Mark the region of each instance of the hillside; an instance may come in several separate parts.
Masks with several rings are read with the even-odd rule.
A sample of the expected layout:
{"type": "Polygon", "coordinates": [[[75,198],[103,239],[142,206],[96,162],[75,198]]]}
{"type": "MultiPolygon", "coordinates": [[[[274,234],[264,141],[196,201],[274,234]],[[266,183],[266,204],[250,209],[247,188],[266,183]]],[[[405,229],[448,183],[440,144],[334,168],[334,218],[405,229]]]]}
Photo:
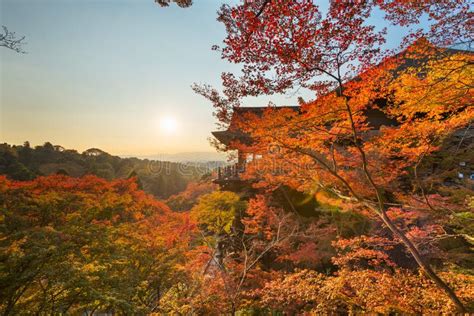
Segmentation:
{"type": "Polygon", "coordinates": [[[124,179],[136,176],[141,187],[147,192],[159,198],[166,198],[185,189],[189,182],[200,178],[211,171],[212,166],[202,163],[195,165],[172,162],[133,158],[122,158],[111,155],[99,149],[91,148],[81,153],[72,149],[66,149],[61,146],[53,145],[48,142],[41,146],[32,147],[26,142],[22,145],[0,144],[0,173],[13,180],[32,180],[38,176],[56,174],[63,174],[75,177],[79,177],[90,174],[109,180],[116,179],[124,179]]]}

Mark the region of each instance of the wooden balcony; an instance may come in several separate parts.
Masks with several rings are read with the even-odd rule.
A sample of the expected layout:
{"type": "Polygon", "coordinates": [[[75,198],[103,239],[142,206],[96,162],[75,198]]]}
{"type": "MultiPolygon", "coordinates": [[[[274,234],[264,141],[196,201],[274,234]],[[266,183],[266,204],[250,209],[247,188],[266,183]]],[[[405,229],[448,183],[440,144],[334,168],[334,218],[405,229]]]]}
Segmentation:
{"type": "Polygon", "coordinates": [[[213,180],[213,182],[221,185],[222,184],[230,183],[235,182],[239,182],[243,181],[240,176],[245,170],[244,166],[240,164],[235,164],[231,165],[222,167],[219,167],[217,171],[217,178],[213,180]]]}

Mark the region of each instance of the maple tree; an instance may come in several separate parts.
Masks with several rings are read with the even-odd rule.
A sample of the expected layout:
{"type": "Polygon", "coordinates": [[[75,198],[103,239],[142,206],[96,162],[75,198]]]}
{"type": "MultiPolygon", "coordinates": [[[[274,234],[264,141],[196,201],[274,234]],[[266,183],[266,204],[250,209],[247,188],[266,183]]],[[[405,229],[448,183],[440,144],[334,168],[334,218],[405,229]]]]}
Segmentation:
{"type": "MultiPolygon", "coordinates": [[[[452,312],[451,303],[439,288],[424,276],[411,273],[405,270],[401,270],[391,273],[364,269],[356,271],[343,270],[333,277],[310,270],[300,270],[280,276],[266,283],[264,287],[252,293],[258,300],[261,308],[279,308],[290,314],[303,311],[316,314],[329,312],[338,314],[347,312],[358,313],[376,313],[387,314],[391,313],[412,314],[431,314],[452,312]]],[[[443,273],[442,276],[469,302],[473,299],[472,284],[472,276],[453,273],[443,273]]]]}
{"type": "Polygon", "coordinates": [[[198,182],[191,182],[187,185],[185,190],[177,194],[171,196],[166,200],[166,204],[176,211],[187,211],[191,210],[193,206],[197,204],[199,199],[202,195],[210,193],[218,189],[218,187],[216,184],[205,181],[198,182]]]}
{"type": "MultiPolygon", "coordinates": [[[[316,100],[308,102],[301,101],[301,110],[267,108],[262,116],[249,114],[242,120],[241,129],[250,135],[254,142],[251,147],[240,143],[242,150],[264,153],[265,157],[248,168],[247,178],[262,179],[260,186],[277,186],[283,183],[298,189],[310,191],[317,187],[321,187],[376,214],[393,234],[395,239],[404,244],[419,266],[434,283],[447,294],[460,312],[466,309],[456,294],[439,276],[423,257],[415,243],[397,226],[389,215],[392,205],[405,210],[413,200],[403,189],[407,173],[429,155],[433,153],[458,130],[467,127],[474,118],[472,107],[472,54],[437,47],[430,43],[446,45],[472,41],[472,14],[466,1],[444,3],[429,0],[425,5],[415,1],[375,1],[353,5],[340,1],[332,2],[325,16],[313,1],[265,1],[261,0],[221,6],[218,19],[225,24],[227,33],[221,53],[223,58],[242,65],[242,74],[239,78],[229,73],[222,73],[223,97],[211,86],[194,86],[195,90],[214,103],[217,117],[224,126],[229,123],[233,107],[239,106],[243,97],[283,93],[299,87],[310,89],[317,95],[316,100]],[[401,46],[402,52],[392,57],[393,51],[382,50],[386,33],[367,22],[376,8],[386,13],[386,20],[396,25],[416,27],[426,14],[432,22],[427,31],[415,29],[409,32],[401,46]],[[376,125],[369,114],[375,111],[393,123],[376,125]],[[272,146],[279,149],[269,151],[272,146]]],[[[418,186],[428,206],[432,204],[422,188],[418,186]]]]}
{"type": "Polygon", "coordinates": [[[204,313],[215,313],[226,309],[232,315],[246,306],[249,290],[262,287],[265,282],[271,279],[275,272],[264,267],[264,261],[283,253],[287,254],[294,244],[290,243],[297,238],[299,225],[292,214],[284,214],[282,209],[269,204],[265,196],[256,196],[245,203],[234,193],[217,191],[202,197],[196,207],[191,212],[191,218],[197,218],[192,214],[198,212],[201,216],[203,209],[213,212],[227,210],[225,216],[220,215],[202,216],[204,220],[198,221],[198,225],[203,227],[202,247],[196,248],[192,255],[191,265],[200,269],[194,275],[194,279],[198,279],[200,285],[194,299],[194,306],[204,313]],[[219,232],[218,236],[214,235],[214,242],[204,236],[210,232],[219,232]],[[240,205],[238,212],[233,211],[222,205],[240,205]],[[222,222],[229,225],[222,226],[222,222]],[[214,205],[209,209],[210,204],[214,205]]]}
{"type": "Polygon", "coordinates": [[[192,209],[190,214],[192,218],[208,232],[217,235],[231,233],[231,230],[234,218],[245,209],[245,202],[240,200],[240,197],[235,193],[228,191],[215,191],[200,197],[197,205],[192,209]]]}

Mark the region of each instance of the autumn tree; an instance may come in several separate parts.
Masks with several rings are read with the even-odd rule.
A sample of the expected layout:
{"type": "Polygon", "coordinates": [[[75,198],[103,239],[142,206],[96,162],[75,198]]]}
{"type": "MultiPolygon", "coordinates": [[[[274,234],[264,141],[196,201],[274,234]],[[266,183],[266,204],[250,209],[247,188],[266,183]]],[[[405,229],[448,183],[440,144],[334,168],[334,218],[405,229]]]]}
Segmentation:
{"type": "Polygon", "coordinates": [[[224,244],[228,238],[232,233],[232,229],[235,219],[241,217],[245,209],[246,205],[237,194],[229,191],[215,191],[199,198],[199,202],[191,210],[190,215],[202,229],[206,242],[215,247],[213,256],[214,264],[222,265],[222,260],[224,256],[224,244]]]}
{"type": "Polygon", "coordinates": [[[216,245],[203,236],[203,247],[192,250],[194,258],[191,262],[194,267],[199,260],[205,258],[198,266],[202,267],[194,275],[200,282],[199,293],[194,294],[197,300],[194,304],[204,313],[211,313],[222,312],[223,308],[233,315],[247,306],[244,302],[249,299],[248,292],[260,287],[278,273],[269,266],[265,265],[265,261],[273,260],[283,254],[287,255],[299,236],[299,224],[296,220],[294,214],[285,213],[283,209],[273,205],[263,196],[259,195],[244,203],[234,192],[216,192],[203,196],[191,212],[191,218],[196,218],[199,226],[203,228],[203,235],[210,232],[219,232],[216,245]],[[210,297],[217,297],[218,302],[208,303],[210,297]]]}
{"type": "Polygon", "coordinates": [[[246,306],[241,303],[248,297],[247,293],[253,289],[262,287],[264,283],[271,279],[278,272],[268,267],[266,269],[264,261],[270,258],[278,258],[279,250],[291,248],[291,242],[298,236],[300,225],[295,219],[294,214],[285,213],[282,208],[272,205],[268,199],[261,195],[258,195],[250,199],[244,216],[240,217],[240,231],[233,237],[233,253],[228,255],[223,261],[226,267],[226,271],[223,275],[224,284],[231,307],[230,311],[233,315],[238,310],[246,306]]]}
{"type": "Polygon", "coordinates": [[[356,5],[333,1],[325,15],[313,1],[263,1],[247,1],[233,6],[222,5],[218,20],[224,23],[227,33],[221,53],[224,59],[242,65],[242,74],[239,78],[229,72],[222,75],[224,97],[210,86],[194,86],[195,90],[212,101],[216,109],[216,115],[222,123],[227,124],[233,107],[239,106],[243,97],[284,93],[300,87],[312,90],[318,98],[314,101],[301,103],[301,114],[289,109],[277,110],[271,107],[261,116],[246,117],[242,128],[255,140],[254,149],[263,152],[272,145],[281,148],[261,161],[259,177],[285,183],[302,190],[309,190],[315,186],[320,186],[375,213],[397,239],[404,244],[419,266],[450,298],[460,311],[465,311],[463,304],[452,289],[442,280],[423,257],[415,244],[393,221],[387,213],[391,206],[400,202],[397,198],[402,190],[402,176],[425,156],[434,152],[448,136],[461,128],[468,126],[474,115],[469,105],[472,101],[472,54],[454,52],[432,44],[452,45],[472,40],[472,17],[468,2],[444,2],[430,1],[425,5],[415,1],[378,1],[356,5]],[[402,53],[391,57],[394,52],[382,50],[386,32],[370,24],[368,19],[375,10],[382,10],[391,24],[414,27],[401,45],[402,53]],[[382,113],[393,124],[380,124],[370,119],[373,111],[382,113]],[[428,30],[417,30],[416,25],[427,15],[432,22],[428,30]],[[268,170],[272,160],[279,162],[279,170],[268,170]]]}
{"type": "Polygon", "coordinates": [[[176,268],[183,261],[189,242],[188,233],[194,229],[185,214],[171,213],[167,206],[139,190],[133,179],[109,182],[93,176],[78,178],[55,175],[24,182],[9,181],[4,177],[0,177],[0,286],[0,309],[4,315],[14,315],[28,313],[48,314],[71,313],[92,313],[102,311],[125,313],[151,313],[160,311],[164,294],[173,287],[174,283],[186,276],[176,268]]]}
{"type": "Polygon", "coordinates": [[[177,300],[181,303],[169,312],[183,312],[183,306],[190,306],[192,311],[206,314],[221,309],[227,309],[231,300],[229,295],[231,278],[229,274],[231,270],[226,259],[231,251],[232,240],[236,235],[235,225],[243,215],[247,204],[235,193],[228,191],[214,191],[200,196],[197,203],[190,211],[190,217],[196,224],[200,231],[195,237],[195,241],[199,244],[189,252],[189,261],[185,268],[194,280],[188,284],[184,285],[181,291],[191,298],[187,300],[183,298],[177,300]]]}
{"type": "MultiPolygon", "coordinates": [[[[381,314],[423,314],[452,313],[448,297],[425,276],[411,273],[405,270],[398,271],[394,274],[366,269],[355,271],[344,270],[332,276],[305,269],[281,275],[268,282],[262,288],[252,292],[258,302],[258,307],[273,310],[278,310],[288,314],[306,312],[313,314],[324,314],[328,313],[341,314],[351,313],[358,314],[372,313],[381,314]]],[[[462,296],[469,303],[473,298],[472,286],[473,278],[469,275],[462,275],[455,273],[442,273],[443,278],[447,280],[462,296]]]]}
{"type": "Polygon", "coordinates": [[[201,181],[197,182],[189,182],[185,190],[177,194],[171,196],[166,200],[166,204],[171,208],[176,211],[187,211],[191,210],[193,206],[197,205],[199,198],[203,195],[208,194],[218,189],[217,185],[209,181],[201,181]]]}

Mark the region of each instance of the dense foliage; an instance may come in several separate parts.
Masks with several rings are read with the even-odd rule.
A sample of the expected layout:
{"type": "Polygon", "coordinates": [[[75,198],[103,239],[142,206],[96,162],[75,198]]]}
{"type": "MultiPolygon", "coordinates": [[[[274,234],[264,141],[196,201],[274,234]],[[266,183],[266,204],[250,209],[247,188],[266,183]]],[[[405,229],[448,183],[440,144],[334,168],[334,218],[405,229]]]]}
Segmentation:
{"type": "MultiPolygon", "coordinates": [[[[439,271],[454,269],[445,262],[444,267],[432,262],[437,252],[432,248],[434,239],[459,238],[470,244],[473,237],[467,234],[456,235],[446,228],[451,219],[471,212],[472,183],[466,179],[463,167],[472,162],[472,125],[474,114],[472,106],[472,51],[461,51],[447,47],[471,46],[473,37],[473,13],[467,1],[446,2],[430,1],[375,1],[352,4],[341,1],[333,1],[326,12],[313,0],[294,1],[260,0],[222,6],[218,18],[225,26],[227,32],[223,47],[215,47],[224,59],[241,66],[241,73],[222,73],[223,94],[209,86],[195,86],[195,90],[213,102],[221,127],[235,128],[246,136],[244,141],[236,139],[228,146],[241,152],[258,154],[262,158],[248,163],[244,177],[258,188],[270,192],[284,186],[308,193],[322,190],[333,194],[350,206],[351,210],[364,214],[380,224],[383,229],[372,230],[369,235],[401,246],[419,268],[446,296],[459,312],[466,312],[466,304],[439,271]],[[267,109],[236,118],[234,110],[248,97],[298,92],[299,88],[314,92],[315,98],[309,101],[299,100],[300,108],[279,108],[270,103],[267,109]],[[408,33],[398,48],[390,50],[384,48],[387,32],[369,19],[375,12],[382,13],[387,24],[406,27],[408,33]],[[420,20],[429,19],[429,27],[420,29],[420,20]],[[448,162],[442,157],[451,156],[448,162]]],[[[362,249],[355,254],[375,256],[361,266],[367,270],[371,265],[387,265],[395,269],[387,254],[362,249]]]]}
{"type": "Polygon", "coordinates": [[[0,177],[0,306],[4,314],[89,314],[104,312],[123,314],[231,315],[286,314],[428,314],[474,312],[474,277],[473,234],[474,184],[468,177],[474,160],[472,52],[449,49],[438,46],[472,42],[472,13],[466,1],[426,1],[376,0],[355,5],[333,0],[324,15],[312,0],[256,0],[224,5],[218,13],[227,30],[221,57],[242,66],[241,76],[223,73],[224,97],[208,85],[194,88],[213,102],[220,125],[236,124],[250,142],[234,142],[231,147],[258,155],[239,175],[239,192],[224,191],[205,181],[189,184],[183,192],[170,196],[167,201],[176,212],[139,189],[140,185],[152,193],[140,161],[115,158],[93,148],[80,155],[48,144],[35,148],[2,146],[2,172],[19,182],[0,177]],[[286,93],[299,88],[309,89],[315,93],[315,100],[301,101],[299,109],[270,107],[235,119],[233,110],[245,97],[286,93]],[[369,17],[378,9],[389,23],[412,28],[396,55],[382,49],[386,33],[370,24],[369,17]],[[78,176],[91,172],[111,181],[92,176],[73,178],[64,175],[36,176],[58,172],[78,176]],[[432,22],[427,30],[418,30],[416,26],[426,17],[432,22]]]}
{"type": "Polygon", "coordinates": [[[199,197],[204,194],[210,193],[218,189],[217,185],[209,181],[205,181],[190,182],[187,186],[185,190],[177,194],[171,196],[166,200],[166,204],[172,209],[176,211],[186,211],[190,210],[193,206],[197,204],[199,197]]]}
{"type": "MultiPolygon", "coordinates": [[[[139,189],[134,179],[109,181],[92,176],[76,178],[60,175],[52,175],[31,181],[15,182],[2,177],[0,181],[1,224],[0,229],[1,264],[0,277],[0,306],[4,314],[112,312],[130,314],[168,313],[177,314],[214,314],[265,311],[278,311],[287,313],[318,312],[381,312],[428,313],[453,310],[454,306],[430,280],[417,273],[414,263],[397,241],[387,238],[387,232],[380,221],[369,213],[358,215],[352,212],[353,205],[341,202],[337,197],[320,191],[310,214],[300,215],[302,207],[296,204],[289,208],[282,208],[278,194],[260,194],[246,200],[231,192],[219,191],[199,194],[190,212],[174,212],[139,189]]],[[[437,239],[412,222],[410,226],[413,236],[436,263],[443,259],[445,267],[457,267],[441,274],[466,304],[474,300],[474,283],[469,244],[456,238],[437,239]]],[[[443,227],[459,228],[465,225],[456,221],[443,227]]],[[[289,200],[294,200],[292,190],[285,189],[289,200]]]]}
{"type": "Polygon", "coordinates": [[[209,168],[204,165],[193,166],[179,163],[132,158],[122,158],[111,155],[99,149],[92,148],[80,153],[75,150],[67,149],[47,142],[42,146],[30,147],[29,142],[21,146],[13,146],[6,144],[0,144],[0,174],[4,174],[9,178],[15,180],[30,180],[42,175],[61,174],[77,177],[90,174],[109,180],[137,177],[142,188],[147,192],[159,198],[166,198],[184,190],[190,181],[199,179],[203,175],[209,172],[209,168]]]}
{"type": "Polygon", "coordinates": [[[4,177],[0,177],[0,245],[1,249],[0,284],[0,301],[3,314],[12,315],[27,313],[49,314],[112,311],[124,314],[147,313],[157,310],[162,295],[184,274],[176,266],[184,260],[183,251],[188,241],[184,232],[193,231],[185,214],[172,213],[167,206],[138,189],[134,180],[118,180],[111,182],[90,175],[79,179],[60,175],[55,175],[24,182],[11,182],[4,177]]]}

